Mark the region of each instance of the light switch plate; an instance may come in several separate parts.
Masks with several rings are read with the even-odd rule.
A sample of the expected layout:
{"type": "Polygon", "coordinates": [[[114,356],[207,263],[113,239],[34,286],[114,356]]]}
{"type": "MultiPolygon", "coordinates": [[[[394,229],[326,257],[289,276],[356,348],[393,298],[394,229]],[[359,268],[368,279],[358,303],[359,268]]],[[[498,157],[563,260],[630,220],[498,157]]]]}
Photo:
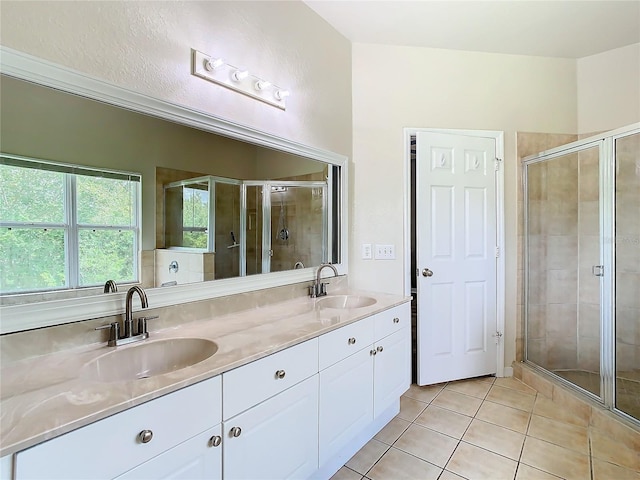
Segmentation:
{"type": "Polygon", "coordinates": [[[395,259],[395,249],[394,245],[375,245],[375,259],[380,260],[386,260],[395,259]]]}

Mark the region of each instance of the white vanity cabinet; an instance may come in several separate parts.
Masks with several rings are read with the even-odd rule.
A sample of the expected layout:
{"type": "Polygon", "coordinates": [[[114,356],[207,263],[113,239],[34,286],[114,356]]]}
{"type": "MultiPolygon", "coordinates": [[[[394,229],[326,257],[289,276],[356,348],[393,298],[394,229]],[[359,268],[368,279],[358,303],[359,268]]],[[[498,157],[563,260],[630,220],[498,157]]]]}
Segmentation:
{"type": "Polygon", "coordinates": [[[376,418],[397,402],[402,394],[408,390],[411,384],[411,315],[410,304],[407,303],[375,315],[374,320],[374,335],[376,339],[374,346],[375,353],[374,370],[374,414],[376,418]]]}
{"type": "MultiPolygon", "coordinates": [[[[164,458],[160,455],[213,427],[221,423],[221,377],[215,377],[166,395],[17,453],[15,457],[15,476],[16,480],[29,479],[78,479],[115,478],[146,462],[151,463],[160,459],[172,459],[172,464],[168,469],[180,467],[183,462],[181,457],[169,455],[164,458]]],[[[208,448],[212,456],[221,456],[219,447],[208,448]]],[[[206,478],[220,478],[220,472],[207,472],[206,478]]]]}
{"type": "Polygon", "coordinates": [[[225,479],[270,479],[307,478],[318,469],[318,339],[313,339],[223,374],[224,407],[223,436],[223,466],[225,479]]]}
{"type": "Polygon", "coordinates": [[[320,440],[319,461],[321,473],[334,472],[373,436],[377,430],[399,411],[399,398],[409,388],[411,375],[410,356],[410,305],[406,304],[393,308],[326,334],[320,337],[320,349],[319,436],[320,440]]]}

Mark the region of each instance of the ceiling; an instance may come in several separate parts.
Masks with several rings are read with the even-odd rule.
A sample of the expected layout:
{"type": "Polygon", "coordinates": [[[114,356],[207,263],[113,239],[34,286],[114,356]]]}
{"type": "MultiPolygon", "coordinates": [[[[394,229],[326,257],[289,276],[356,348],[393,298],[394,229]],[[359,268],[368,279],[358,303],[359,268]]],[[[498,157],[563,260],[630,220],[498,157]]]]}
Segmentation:
{"type": "Polygon", "coordinates": [[[451,0],[446,1],[426,0],[404,1],[364,1],[304,0],[306,4],[352,42],[426,47],[523,55],[569,58],[580,58],[640,42],[640,0],[625,1],[609,0],[546,0],[463,1],[451,0]]]}

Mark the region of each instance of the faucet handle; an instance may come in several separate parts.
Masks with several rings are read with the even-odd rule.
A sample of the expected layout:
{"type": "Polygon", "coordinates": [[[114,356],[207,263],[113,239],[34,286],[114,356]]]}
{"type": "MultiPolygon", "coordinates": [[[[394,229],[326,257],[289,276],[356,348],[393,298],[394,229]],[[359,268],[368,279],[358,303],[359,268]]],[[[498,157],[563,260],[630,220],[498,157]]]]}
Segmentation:
{"type": "Polygon", "coordinates": [[[156,315],[155,316],[139,317],[138,320],[138,327],[137,334],[139,335],[148,333],[147,330],[147,321],[159,318],[159,317],[160,316],[156,315]]]}
{"type": "Polygon", "coordinates": [[[120,326],[118,322],[113,322],[113,323],[96,327],[95,330],[111,329],[110,330],[109,344],[115,344],[119,337],[119,328],[120,326]]]}

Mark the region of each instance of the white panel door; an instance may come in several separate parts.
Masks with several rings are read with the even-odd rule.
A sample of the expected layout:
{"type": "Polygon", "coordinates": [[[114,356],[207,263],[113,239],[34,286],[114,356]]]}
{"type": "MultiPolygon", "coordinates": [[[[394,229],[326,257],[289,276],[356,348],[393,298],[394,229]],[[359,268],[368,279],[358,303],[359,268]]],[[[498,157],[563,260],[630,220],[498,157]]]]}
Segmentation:
{"type": "Polygon", "coordinates": [[[417,232],[418,342],[418,384],[422,385],[497,373],[497,350],[496,341],[497,313],[496,304],[497,264],[496,159],[494,139],[459,135],[419,132],[417,136],[417,187],[416,228],[417,232]]]}

